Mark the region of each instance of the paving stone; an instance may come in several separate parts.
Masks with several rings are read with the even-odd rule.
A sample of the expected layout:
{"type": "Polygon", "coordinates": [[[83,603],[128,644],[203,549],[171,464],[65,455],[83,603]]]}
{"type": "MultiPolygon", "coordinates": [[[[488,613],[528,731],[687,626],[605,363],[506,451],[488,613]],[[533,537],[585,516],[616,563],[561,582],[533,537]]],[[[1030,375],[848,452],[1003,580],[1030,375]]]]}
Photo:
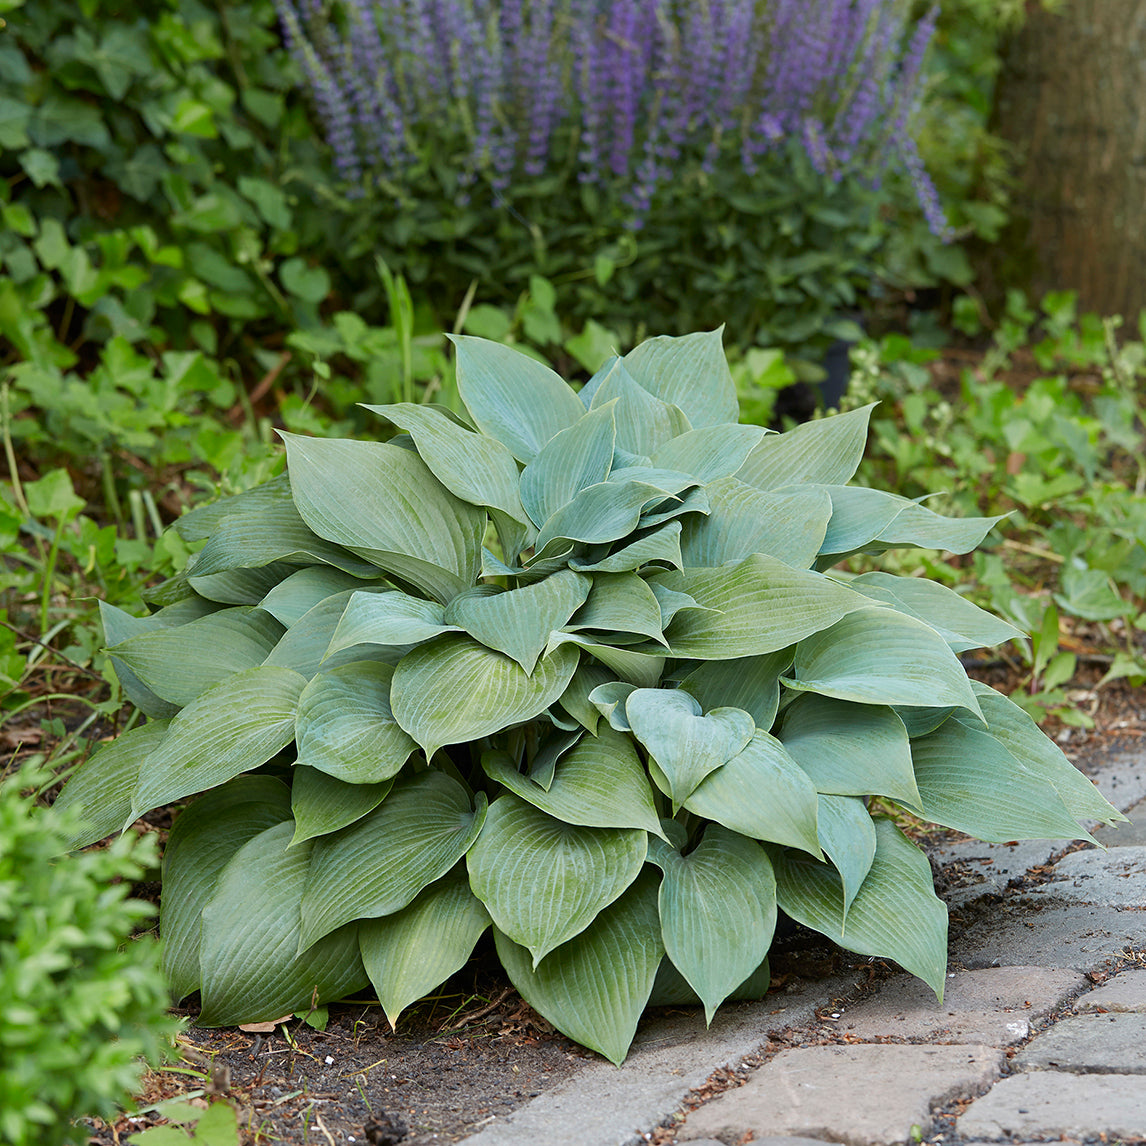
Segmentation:
{"type": "Polygon", "coordinates": [[[950,966],[971,969],[1008,964],[1068,968],[1084,971],[1099,969],[1129,946],[1139,951],[1146,946],[1146,911],[1122,910],[1110,907],[1046,902],[1037,907],[1016,903],[993,904],[990,909],[951,920],[950,966]]]}
{"type": "Polygon", "coordinates": [[[1095,1074],[1080,1075],[1050,1071],[1033,1071],[1009,1077],[998,1082],[985,1096],[978,1099],[956,1120],[956,1133],[965,1139],[1015,1142],[1024,1138],[1095,1138],[1099,1136],[1130,1138],[1146,1136],[1146,1078],[1095,1074]]]}
{"type": "Polygon", "coordinates": [[[1096,1011],[1121,1012],[1146,1012],[1146,970],[1127,969],[1120,972],[1103,985],[1079,997],[1073,1005],[1076,1012],[1096,1011]]]}
{"type": "Polygon", "coordinates": [[[1105,852],[1094,848],[1066,855],[1055,866],[1055,876],[1051,881],[1029,890],[1025,895],[1037,901],[1045,898],[1117,907],[1140,907],[1146,904],[1146,846],[1124,846],[1105,852]]]}
{"type": "Polygon", "coordinates": [[[906,1039],[936,1037],[946,1042],[1008,1046],[1022,1041],[1030,1034],[1030,1024],[1061,1006],[1067,997],[1087,984],[1084,976],[1076,971],[1025,966],[1009,966],[951,973],[947,978],[942,1005],[938,1003],[932,990],[917,979],[904,977],[889,981],[876,996],[846,1009],[838,1027],[867,1041],[885,1037],[906,1039]]]}
{"type": "Polygon", "coordinates": [[[1077,1015],[1064,1018],[1034,1038],[1014,1060],[1014,1065],[1023,1069],[1039,1069],[1052,1068],[1059,1070],[1116,1074],[1146,1074],[1146,1015],[1131,1013],[1109,1013],[1077,1015]]]}
{"type": "Polygon", "coordinates": [[[932,1122],[932,1109],[958,1097],[981,1093],[999,1076],[1003,1057],[1001,1050],[986,1046],[858,1044],[796,1048],[782,1052],[748,1079],[743,1087],[726,1092],[690,1114],[677,1136],[681,1142],[707,1137],[734,1141],[751,1130],[758,1139],[767,1135],[798,1135],[831,1140],[851,1146],[884,1146],[909,1140],[916,1126],[926,1137],[932,1122]]]}
{"type": "Polygon", "coordinates": [[[1101,827],[1092,832],[1095,839],[1108,848],[1131,846],[1146,846],[1146,801],[1141,801],[1126,812],[1129,822],[1101,827]]]}

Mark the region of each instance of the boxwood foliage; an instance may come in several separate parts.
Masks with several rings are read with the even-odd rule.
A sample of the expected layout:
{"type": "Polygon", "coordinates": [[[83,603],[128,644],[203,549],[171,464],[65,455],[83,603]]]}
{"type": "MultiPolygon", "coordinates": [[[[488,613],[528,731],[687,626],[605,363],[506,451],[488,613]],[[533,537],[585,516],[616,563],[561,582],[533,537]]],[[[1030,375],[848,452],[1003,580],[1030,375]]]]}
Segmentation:
{"type": "Polygon", "coordinates": [[[176,820],[165,855],[162,915],[166,969],[175,997],[200,990],[204,1025],[266,1020],[373,985],[390,1021],[462,966],[488,926],[512,983],[556,1027],[619,1064],[647,1003],[699,999],[709,1019],[723,1000],[763,994],[777,907],[853,951],[893,959],[942,994],[948,921],[926,858],[889,818],[869,814],[868,797],[880,796],[924,819],[990,840],[1087,836],[1076,820],[1119,816],[1014,703],[968,678],[956,654],[1016,637],[1014,628],[927,579],[832,571],[847,555],[912,545],[967,552],[998,519],[948,519],[891,492],[848,486],[864,450],[870,407],[776,433],[741,423],[719,332],[650,340],[604,366],[578,393],[544,365],[495,342],[457,337],[457,381],[467,418],[426,403],[369,407],[398,431],[386,442],[285,436],[288,473],[258,488],[192,511],[176,525],[185,540],[205,542],[187,572],[156,591],[157,612],[142,619],[104,608],[108,645],[126,694],[150,719],[95,755],[64,790],[94,824],[79,846],[155,807],[195,798],[176,820]]]}

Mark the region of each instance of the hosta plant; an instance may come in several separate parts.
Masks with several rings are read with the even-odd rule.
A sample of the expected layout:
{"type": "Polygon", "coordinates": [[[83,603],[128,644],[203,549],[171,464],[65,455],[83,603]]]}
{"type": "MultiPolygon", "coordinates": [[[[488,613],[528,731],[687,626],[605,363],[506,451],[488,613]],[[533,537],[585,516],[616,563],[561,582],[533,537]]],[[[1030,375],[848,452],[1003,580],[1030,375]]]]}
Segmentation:
{"type": "Polygon", "coordinates": [[[104,609],[108,645],[126,694],[150,719],[95,755],[64,791],[92,821],[82,845],[156,807],[192,800],[175,820],[164,859],[161,925],[167,973],[176,998],[200,990],[204,1025],[268,1020],[372,985],[390,1021],[462,966],[488,926],[507,974],[531,1005],[571,1037],[620,1063],[646,1003],[699,999],[709,1019],[723,1000],[763,994],[777,907],[854,951],[891,958],[942,993],[948,913],[934,893],[928,861],[889,817],[869,814],[869,796],[988,840],[1086,836],[1076,820],[1118,816],[1024,713],[999,692],[968,680],[957,653],[1013,638],[1017,630],[926,579],[832,571],[849,554],[913,545],[967,552],[997,519],[948,519],[895,494],[847,485],[863,453],[870,407],[775,434],[737,422],[737,402],[717,332],[651,340],[609,363],[578,393],[542,364],[494,342],[457,338],[457,383],[467,416],[416,403],[372,407],[389,441],[333,440],[286,435],[287,475],[192,512],[176,525],[185,540],[205,542],[185,574],[159,588],[150,617],[104,609]]]}

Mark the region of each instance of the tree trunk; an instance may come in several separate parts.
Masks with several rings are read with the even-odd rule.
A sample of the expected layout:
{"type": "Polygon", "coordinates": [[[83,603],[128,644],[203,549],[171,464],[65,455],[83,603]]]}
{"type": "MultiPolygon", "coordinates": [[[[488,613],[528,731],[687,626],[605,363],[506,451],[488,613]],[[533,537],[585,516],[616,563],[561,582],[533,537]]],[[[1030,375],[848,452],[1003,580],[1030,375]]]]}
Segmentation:
{"type": "Polygon", "coordinates": [[[1018,226],[1003,246],[1011,265],[999,273],[1009,285],[1027,285],[1036,299],[1049,290],[1077,290],[1081,309],[1135,318],[1146,305],[1146,0],[1070,0],[1055,14],[1030,3],[1027,21],[1008,46],[996,94],[996,130],[1017,148],[1019,183],[1013,207],[1018,226]]]}

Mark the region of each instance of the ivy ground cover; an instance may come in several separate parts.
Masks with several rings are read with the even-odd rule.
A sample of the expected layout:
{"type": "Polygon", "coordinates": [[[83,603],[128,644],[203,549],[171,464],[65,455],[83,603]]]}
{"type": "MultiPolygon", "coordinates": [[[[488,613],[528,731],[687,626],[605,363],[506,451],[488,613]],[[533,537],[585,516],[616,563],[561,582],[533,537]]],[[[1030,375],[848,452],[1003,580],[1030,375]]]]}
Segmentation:
{"type": "Polygon", "coordinates": [[[1077,820],[1119,817],[1023,711],[998,692],[968,679],[957,654],[1020,634],[936,582],[873,572],[851,577],[836,567],[849,555],[912,545],[967,553],[999,519],[942,517],[896,494],[849,485],[864,451],[870,406],[776,434],[742,424],[718,332],[648,341],[608,363],[578,392],[539,362],[493,342],[457,337],[457,380],[466,418],[426,403],[373,406],[383,441],[285,437],[288,473],[250,491],[192,511],[176,524],[185,542],[203,544],[185,572],[154,591],[155,612],[139,618],[105,606],[106,641],[125,693],[149,719],[92,757],[62,791],[89,823],[75,847],[117,831],[150,809],[190,800],[173,825],[164,861],[161,919],[166,972],[175,998],[200,991],[204,1025],[270,1020],[372,985],[390,1021],[462,966],[487,927],[512,983],[559,1030],[620,1063],[647,1003],[700,1001],[709,1019],[723,1000],[762,995],[778,908],[854,951],[893,959],[942,994],[948,920],[925,857],[888,817],[870,814],[871,796],[986,840],[1086,837],[1077,820]]]}

